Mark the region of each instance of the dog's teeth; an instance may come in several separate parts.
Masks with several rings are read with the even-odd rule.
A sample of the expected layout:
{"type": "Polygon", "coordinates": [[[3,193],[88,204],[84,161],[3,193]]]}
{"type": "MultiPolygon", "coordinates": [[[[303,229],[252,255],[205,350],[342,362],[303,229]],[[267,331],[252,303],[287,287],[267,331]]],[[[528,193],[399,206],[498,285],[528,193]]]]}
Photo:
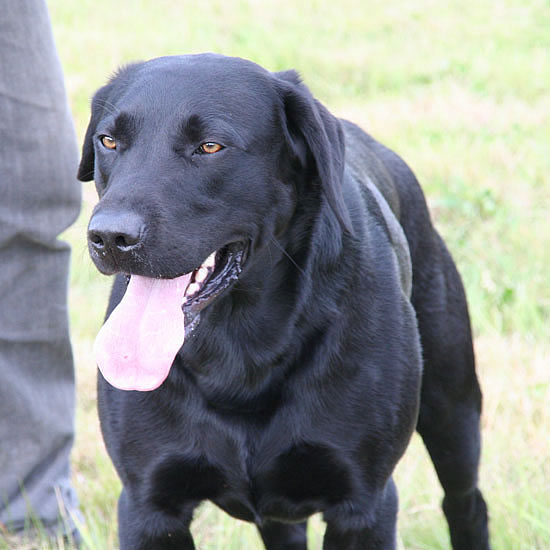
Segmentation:
{"type": "Polygon", "coordinates": [[[213,253],[209,255],[202,265],[202,267],[208,268],[212,268],[215,266],[215,262],[216,252],[213,252],[213,253]]]}
{"type": "Polygon", "coordinates": [[[186,297],[191,296],[200,290],[200,285],[197,283],[192,283],[190,284],[189,284],[185,293],[185,295],[186,297]]]}
{"type": "Polygon", "coordinates": [[[201,283],[205,281],[209,274],[209,271],[206,267],[202,266],[202,267],[198,269],[195,273],[195,274],[194,278],[196,282],[201,283]]]}

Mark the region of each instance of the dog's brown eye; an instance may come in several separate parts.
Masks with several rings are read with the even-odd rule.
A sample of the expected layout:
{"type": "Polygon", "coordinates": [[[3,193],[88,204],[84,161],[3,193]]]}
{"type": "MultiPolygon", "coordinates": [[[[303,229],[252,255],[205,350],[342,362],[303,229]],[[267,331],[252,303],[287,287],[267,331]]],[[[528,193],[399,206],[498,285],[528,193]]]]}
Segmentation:
{"type": "Polygon", "coordinates": [[[213,142],[206,142],[199,147],[199,151],[202,153],[207,154],[212,154],[218,152],[223,149],[223,146],[217,143],[213,142]]]}
{"type": "Polygon", "coordinates": [[[102,145],[108,149],[113,150],[117,149],[116,148],[116,143],[115,139],[110,136],[106,135],[105,135],[100,138],[102,145]]]}

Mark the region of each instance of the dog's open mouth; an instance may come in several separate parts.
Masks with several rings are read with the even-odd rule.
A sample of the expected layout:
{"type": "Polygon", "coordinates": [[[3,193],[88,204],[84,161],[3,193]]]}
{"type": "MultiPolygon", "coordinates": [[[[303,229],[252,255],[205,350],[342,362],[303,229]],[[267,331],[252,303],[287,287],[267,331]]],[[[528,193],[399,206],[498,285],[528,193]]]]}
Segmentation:
{"type": "Polygon", "coordinates": [[[190,281],[185,291],[183,299],[183,308],[185,313],[197,313],[210,303],[233,283],[240,275],[246,257],[247,247],[242,243],[233,243],[209,255],[199,268],[192,272],[190,281]]]}
{"type": "Polygon", "coordinates": [[[226,290],[239,277],[246,259],[248,247],[242,243],[233,243],[209,255],[197,269],[175,278],[150,278],[137,275],[131,275],[124,295],[99,332],[94,345],[94,351],[97,364],[105,379],[112,385],[120,389],[148,391],[158,388],[168,376],[171,366],[186,337],[197,325],[200,311],[226,290]]]}

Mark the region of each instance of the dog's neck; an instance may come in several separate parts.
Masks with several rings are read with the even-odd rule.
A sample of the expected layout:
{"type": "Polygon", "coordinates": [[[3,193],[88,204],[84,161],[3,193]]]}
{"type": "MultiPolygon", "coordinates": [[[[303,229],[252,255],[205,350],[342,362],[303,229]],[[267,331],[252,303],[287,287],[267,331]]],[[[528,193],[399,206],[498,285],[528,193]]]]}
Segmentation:
{"type": "Polygon", "coordinates": [[[342,278],[341,264],[350,262],[344,255],[345,239],[336,219],[328,214],[318,216],[316,220],[297,220],[282,238],[272,240],[250,260],[246,270],[228,294],[202,312],[202,319],[193,338],[181,351],[184,367],[192,372],[198,385],[208,394],[218,396],[229,395],[236,401],[239,395],[251,399],[273,391],[286,376],[309,361],[308,351],[319,345],[330,330],[330,321],[324,326],[312,326],[311,319],[328,318],[319,314],[320,310],[337,312],[348,282],[342,278]],[[265,277],[265,265],[270,265],[269,277],[265,277]],[[312,245],[319,242],[326,243],[322,248],[312,245]]]}

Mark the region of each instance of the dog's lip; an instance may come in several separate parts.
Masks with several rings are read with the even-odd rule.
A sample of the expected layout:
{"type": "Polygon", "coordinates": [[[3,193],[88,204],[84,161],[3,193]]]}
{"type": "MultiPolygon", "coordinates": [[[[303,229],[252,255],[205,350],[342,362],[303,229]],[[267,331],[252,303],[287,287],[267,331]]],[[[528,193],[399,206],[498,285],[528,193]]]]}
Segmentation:
{"type": "MultiPolygon", "coordinates": [[[[203,309],[232,284],[239,276],[248,257],[249,241],[237,241],[224,246],[208,255],[201,265],[190,272],[183,272],[172,275],[159,274],[154,278],[163,279],[175,279],[189,273],[193,273],[182,299],[182,306],[185,312],[192,312],[196,313],[203,309]]],[[[124,273],[128,282],[133,273],[124,273]]]]}
{"type": "Polygon", "coordinates": [[[185,294],[182,306],[185,313],[191,313],[195,314],[201,311],[235,282],[240,276],[248,254],[248,244],[244,242],[234,242],[219,249],[215,254],[215,260],[213,268],[208,270],[207,275],[201,274],[204,264],[193,271],[193,275],[185,294]],[[203,279],[199,280],[202,275],[203,279]]]}

